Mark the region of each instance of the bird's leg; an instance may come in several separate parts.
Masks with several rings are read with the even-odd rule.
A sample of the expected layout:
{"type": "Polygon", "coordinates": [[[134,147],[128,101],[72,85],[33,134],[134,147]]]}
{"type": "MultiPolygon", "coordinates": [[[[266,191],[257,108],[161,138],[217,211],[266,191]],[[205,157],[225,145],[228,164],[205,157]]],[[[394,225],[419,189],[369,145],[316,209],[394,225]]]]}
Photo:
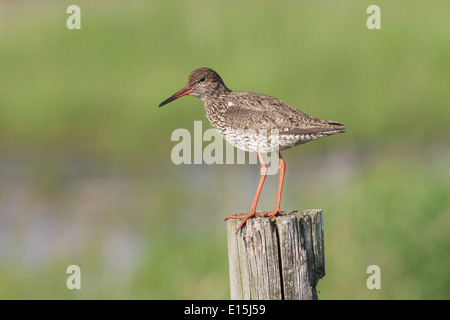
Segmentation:
{"type": "Polygon", "coordinates": [[[270,219],[271,218],[280,214],[281,214],[280,206],[281,202],[281,197],[283,184],[284,180],[285,170],[286,166],[283,158],[282,157],[280,151],[279,154],[279,172],[280,170],[279,178],[279,182],[278,193],[275,211],[271,212],[273,213],[265,214],[264,216],[270,219]]]}
{"type": "Polygon", "coordinates": [[[253,217],[256,215],[261,216],[265,216],[264,214],[256,213],[256,209],[260,194],[267,174],[267,167],[261,154],[258,152],[258,156],[260,161],[261,167],[261,176],[256,193],[252,206],[250,210],[249,214],[240,216],[229,216],[224,220],[233,219],[242,219],[242,222],[236,231],[236,233],[239,231],[248,219],[253,217]]]}

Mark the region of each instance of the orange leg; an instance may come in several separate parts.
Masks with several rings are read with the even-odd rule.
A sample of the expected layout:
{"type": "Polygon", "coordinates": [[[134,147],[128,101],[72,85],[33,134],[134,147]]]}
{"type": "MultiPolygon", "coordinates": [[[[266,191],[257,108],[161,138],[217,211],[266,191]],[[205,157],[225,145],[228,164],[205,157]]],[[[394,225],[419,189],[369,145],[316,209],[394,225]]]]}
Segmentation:
{"type": "Polygon", "coordinates": [[[275,211],[269,214],[263,216],[270,218],[269,219],[280,214],[281,214],[280,206],[281,202],[281,198],[282,190],[284,179],[286,165],[283,158],[282,157],[280,152],[279,155],[279,172],[280,170],[279,181],[278,193],[275,211]]]}
{"type": "Polygon", "coordinates": [[[248,219],[253,217],[256,215],[261,216],[265,216],[264,214],[256,213],[256,209],[259,198],[265,179],[267,175],[267,167],[261,154],[258,152],[258,156],[260,161],[261,167],[261,176],[256,193],[252,206],[250,210],[249,214],[241,216],[229,216],[224,220],[233,219],[242,219],[242,222],[236,231],[236,233],[239,231],[248,219]]]}
{"type": "Polygon", "coordinates": [[[256,213],[256,208],[257,204],[267,173],[267,167],[260,153],[258,151],[258,155],[261,165],[261,177],[256,193],[252,206],[250,210],[249,214],[241,216],[228,216],[225,220],[232,218],[238,219],[242,219],[242,222],[238,228],[236,234],[242,227],[248,219],[254,217],[255,215],[269,218],[269,219],[282,213],[280,209],[282,189],[283,185],[286,165],[283,158],[279,152],[279,168],[280,172],[279,181],[278,193],[275,211],[268,214],[256,213]]]}

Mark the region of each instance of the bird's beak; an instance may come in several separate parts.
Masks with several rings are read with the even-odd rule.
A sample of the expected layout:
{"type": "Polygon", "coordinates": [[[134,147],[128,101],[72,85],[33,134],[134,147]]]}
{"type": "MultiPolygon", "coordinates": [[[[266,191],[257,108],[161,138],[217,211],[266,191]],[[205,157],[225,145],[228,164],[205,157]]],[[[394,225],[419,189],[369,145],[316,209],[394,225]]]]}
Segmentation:
{"type": "Polygon", "coordinates": [[[185,87],[164,101],[159,104],[159,108],[160,107],[164,105],[185,95],[187,95],[192,92],[193,88],[189,87],[185,87]]]}

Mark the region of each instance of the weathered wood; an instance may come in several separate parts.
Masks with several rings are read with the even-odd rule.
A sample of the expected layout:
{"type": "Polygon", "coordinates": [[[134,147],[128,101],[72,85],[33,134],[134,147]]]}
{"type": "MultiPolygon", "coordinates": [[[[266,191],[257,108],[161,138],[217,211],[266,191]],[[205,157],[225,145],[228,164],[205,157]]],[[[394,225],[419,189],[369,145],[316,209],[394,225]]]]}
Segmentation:
{"type": "Polygon", "coordinates": [[[236,300],[245,299],[252,300],[275,299],[291,300],[296,299],[317,299],[316,287],[318,280],[325,275],[323,227],[322,209],[296,211],[282,214],[271,220],[259,217],[247,220],[246,225],[236,234],[237,229],[241,221],[236,219],[227,220],[229,264],[231,299],[236,300]]]}

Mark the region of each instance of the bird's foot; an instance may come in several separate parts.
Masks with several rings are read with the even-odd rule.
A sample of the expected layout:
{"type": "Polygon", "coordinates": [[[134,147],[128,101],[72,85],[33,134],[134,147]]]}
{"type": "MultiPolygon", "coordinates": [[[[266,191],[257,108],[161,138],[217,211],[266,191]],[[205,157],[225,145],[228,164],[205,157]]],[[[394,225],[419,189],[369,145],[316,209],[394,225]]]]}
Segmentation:
{"type": "Polygon", "coordinates": [[[237,227],[236,234],[237,234],[239,230],[243,227],[247,220],[254,217],[255,215],[260,216],[264,216],[266,215],[262,213],[258,213],[254,211],[253,212],[251,211],[250,213],[246,215],[234,216],[229,216],[225,218],[225,221],[229,219],[242,219],[242,221],[238,228],[237,227]]]}
{"type": "Polygon", "coordinates": [[[242,219],[242,221],[238,228],[237,227],[236,234],[237,234],[239,230],[243,227],[247,220],[254,217],[255,215],[257,216],[271,218],[281,213],[281,211],[279,210],[277,210],[275,211],[271,213],[270,213],[250,212],[249,214],[245,215],[233,216],[229,216],[225,218],[225,221],[229,219],[242,219]]]}
{"type": "Polygon", "coordinates": [[[276,209],[275,211],[271,213],[261,214],[259,215],[265,217],[269,219],[270,219],[280,214],[281,214],[281,210],[280,209],[276,209]]]}

